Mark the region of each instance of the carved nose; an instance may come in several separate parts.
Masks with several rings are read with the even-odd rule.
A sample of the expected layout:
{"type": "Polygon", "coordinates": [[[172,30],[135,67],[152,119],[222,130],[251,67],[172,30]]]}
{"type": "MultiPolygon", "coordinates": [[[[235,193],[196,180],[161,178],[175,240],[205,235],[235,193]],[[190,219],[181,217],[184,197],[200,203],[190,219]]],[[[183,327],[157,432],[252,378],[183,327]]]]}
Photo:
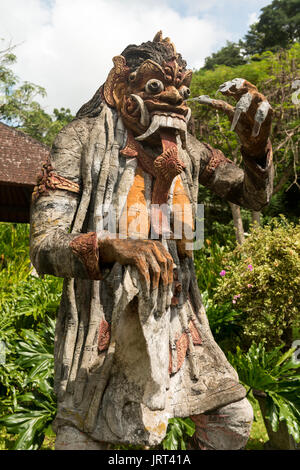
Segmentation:
{"type": "Polygon", "coordinates": [[[178,105],[182,104],[183,100],[183,98],[180,94],[178,90],[174,87],[170,87],[163,92],[161,93],[161,97],[162,101],[168,102],[170,104],[174,105],[178,105]]]}

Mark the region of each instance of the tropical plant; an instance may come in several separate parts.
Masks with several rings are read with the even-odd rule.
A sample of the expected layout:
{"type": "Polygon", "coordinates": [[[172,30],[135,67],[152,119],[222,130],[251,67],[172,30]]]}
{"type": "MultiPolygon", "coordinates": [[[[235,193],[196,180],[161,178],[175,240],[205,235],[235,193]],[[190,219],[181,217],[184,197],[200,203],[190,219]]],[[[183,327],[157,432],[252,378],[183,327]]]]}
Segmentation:
{"type": "MultiPolygon", "coordinates": [[[[6,372],[16,371],[20,374],[17,376],[19,388],[14,388],[14,393],[7,399],[2,401],[1,411],[12,410],[0,418],[0,425],[5,426],[8,433],[16,434],[17,438],[13,448],[17,450],[22,449],[31,450],[35,450],[39,448],[43,442],[46,430],[53,420],[56,413],[56,403],[53,391],[53,372],[54,364],[53,349],[55,321],[47,316],[46,322],[36,333],[31,330],[23,330],[21,334],[23,339],[18,340],[14,350],[17,356],[15,364],[10,363],[1,365],[0,370],[1,378],[5,377],[7,380],[7,375],[2,371],[6,372]]],[[[8,387],[10,382],[6,380],[8,387]]]]}
{"type": "Polygon", "coordinates": [[[270,421],[273,431],[276,432],[280,422],[285,422],[289,432],[293,437],[296,442],[300,442],[300,362],[293,359],[295,348],[292,348],[283,354],[281,351],[282,347],[276,347],[270,351],[266,351],[265,346],[260,343],[257,345],[254,341],[246,354],[237,346],[235,354],[228,352],[228,358],[231,363],[238,373],[240,381],[248,388],[248,396],[250,396],[250,391],[257,390],[264,392],[266,396],[267,408],[267,413],[266,418],[270,421]]]}
{"type": "Polygon", "coordinates": [[[47,430],[48,425],[55,415],[56,405],[53,393],[53,344],[55,320],[55,316],[59,303],[62,284],[62,280],[48,275],[43,279],[33,276],[29,258],[29,227],[24,224],[14,224],[0,223],[0,253],[2,262],[0,268],[0,340],[5,347],[5,360],[0,365],[0,412],[1,424],[9,435],[17,434],[17,439],[14,443],[16,449],[35,449],[39,447],[47,430]]]}
{"type": "Polygon", "coordinates": [[[211,299],[207,298],[207,294],[206,291],[202,297],[203,298],[207,316],[209,322],[210,328],[215,340],[221,348],[225,351],[231,350],[236,347],[237,344],[241,343],[242,324],[244,315],[243,312],[233,308],[232,302],[225,303],[221,305],[215,304],[211,299]]]}
{"type": "Polygon", "coordinates": [[[168,450],[186,450],[186,444],[190,437],[192,437],[195,431],[195,425],[193,421],[189,418],[181,419],[183,418],[173,418],[169,420],[166,436],[162,443],[163,449],[168,450]]]}

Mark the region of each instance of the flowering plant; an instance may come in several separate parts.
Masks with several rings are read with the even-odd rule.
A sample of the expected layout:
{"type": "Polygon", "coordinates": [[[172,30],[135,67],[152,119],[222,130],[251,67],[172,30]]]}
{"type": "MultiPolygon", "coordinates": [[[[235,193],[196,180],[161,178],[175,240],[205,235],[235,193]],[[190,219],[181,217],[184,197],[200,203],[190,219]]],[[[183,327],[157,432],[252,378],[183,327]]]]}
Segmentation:
{"type": "Polygon", "coordinates": [[[214,293],[213,302],[218,305],[231,303],[233,308],[243,312],[242,323],[242,330],[243,346],[248,347],[253,341],[266,343],[267,350],[280,345],[291,346],[292,338],[300,327],[300,226],[289,222],[282,216],[279,220],[274,219],[264,227],[256,227],[252,229],[250,235],[242,245],[226,255],[222,265],[226,268],[226,276],[218,276],[218,282],[214,293]]]}

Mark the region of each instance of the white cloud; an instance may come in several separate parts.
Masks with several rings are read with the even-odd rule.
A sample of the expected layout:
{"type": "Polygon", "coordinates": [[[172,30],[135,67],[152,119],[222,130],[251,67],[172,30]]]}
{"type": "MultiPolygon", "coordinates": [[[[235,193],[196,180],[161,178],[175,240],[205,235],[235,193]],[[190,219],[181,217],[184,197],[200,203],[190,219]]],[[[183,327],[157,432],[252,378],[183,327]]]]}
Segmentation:
{"type": "Polygon", "coordinates": [[[157,31],[162,29],[164,36],[169,36],[178,50],[187,61],[190,68],[199,68],[203,63],[204,58],[210,54],[215,47],[231,38],[231,34],[220,28],[215,26],[212,18],[201,19],[192,14],[183,17],[164,0],[155,0],[150,4],[143,0],[57,0],[50,2],[35,0],[11,0],[0,4],[0,25],[3,37],[15,43],[22,43],[16,50],[18,61],[14,69],[22,80],[28,80],[45,87],[48,95],[44,103],[50,113],[54,107],[70,107],[73,113],[94,94],[96,90],[105,80],[112,65],[112,57],[121,53],[128,44],[139,43],[152,39],[157,31]]]}
{"type": "Polygon", "coordinates": [[[250,14],[248,18],[248,26],[249,26],[257,22],[258,20],[258,16],[257,12],[254,12],[250,14]]]}
{"type": "Polygon", "coordinates": [[[271,3],[272,0],[166,0],[168,4],[173,5],[177,8],[179,8],[183,13],[184,11],[188,14],[196,14],[196,15],[208,12],[212,14],[217,11],[222,11],[227,10],[227,12],[232,14],[232,18],[236,23],[239,19],[235,17],[235,10],[237,7],[246,9],[250,8],[259,10],[267,4],[271,3]]]}

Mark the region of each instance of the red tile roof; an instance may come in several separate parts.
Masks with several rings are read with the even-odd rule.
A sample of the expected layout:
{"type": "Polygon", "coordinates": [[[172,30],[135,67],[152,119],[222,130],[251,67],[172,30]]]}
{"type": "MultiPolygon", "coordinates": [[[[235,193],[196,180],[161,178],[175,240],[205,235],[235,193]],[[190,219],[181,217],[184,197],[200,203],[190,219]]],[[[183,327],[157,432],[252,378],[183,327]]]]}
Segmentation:
{"type": "Polygon", "coordinates": [[[0,184],[2,183],[26,186],[34,186],[42,165],[47,159],[50,149],[33,138],[24,133],[6,125],[0,122],[0,184]]]}

